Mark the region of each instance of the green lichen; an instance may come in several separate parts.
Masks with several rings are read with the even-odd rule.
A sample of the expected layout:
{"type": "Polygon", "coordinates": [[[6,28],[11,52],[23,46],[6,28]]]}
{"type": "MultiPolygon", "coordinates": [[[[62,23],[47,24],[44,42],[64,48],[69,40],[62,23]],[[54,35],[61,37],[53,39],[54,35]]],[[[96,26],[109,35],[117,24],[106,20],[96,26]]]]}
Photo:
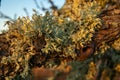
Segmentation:
{"type": "MultiPolygon", "coordinates": [[[[43,16],[39,14],[36,12],[33,14],[32,19],[27,18],[29,17],[18,18],[16,21],[12,22],[8,25],[9,29],[5,34],[5,40],[8,42],[9,46],[8,51],[7,51],[9,55],[7,56],[3,56],[1,59],[0,65],[0,69],[4,68],[5,72],[4,75],[5,79],[7,79],[11,80],[11,79],[15,80],[19,78],[24,79],[28,78],[28,80],[31,76],[30,74],[31,66],[29,65],[35,66],[37,66],[31,63],[30,62],[31,58],[34,56],[39,54],[38,58],[38,62],[43,64],[39,65],[44,66],[48,64],[50,65],[54,65],[54,60],[50,61],[49,57],[50,58],[52,59],[60,58],[60,60],[70,58],[68,57],[72,58],[72,61],[68,64],[73,67],[72,68],[69,75],[68,74],[67,80],[90,80],[97,75],[90,73],[92,72],[96,72],[96,73],[100,71],[102,65],[103,67],[102,71],[106,70],[111,69],[111,74],[113,74],[112,71],[114,69],[119,69],[120,57],[119,53],[120,49],[120,45],[117,43],[120,43],[120,38],[116,40],[112,44],[112,45],[106,43],[105,41],[101,42],[101,44],[97,50],[96,48],[96,53],[97,54],[93,53],[93,56],[83,61],[76,61],[77,54],[74,49],[84,47],[84,45],[89,44],[93,41],[94,34],[102,28],[102,20],[97,16],[100,14],[103,7],[108,1],[108,0],[103,1],[101,0],[93,0],[91,3],[90,1],[86,2],[85,0],[74,0],[71,4],[73,8],[71,8],[72,10],[65,11],[63,15],[61,12],[65,9],[61,10],[63,9],[58,10],[58,13],[60,13],[60,16],[53,16],[55,15],[48,12],[43,16]],[[114,65],[111,67],[112,63],[114,65]],[[11,67],[11,71],[9,71],[10,69],[11,67]]],[[[58,59],[58,63],[60,63],[59,59],[58,59]]],[[[37,57],[36,59],[33,60],[37,60],[37,57]]]]}

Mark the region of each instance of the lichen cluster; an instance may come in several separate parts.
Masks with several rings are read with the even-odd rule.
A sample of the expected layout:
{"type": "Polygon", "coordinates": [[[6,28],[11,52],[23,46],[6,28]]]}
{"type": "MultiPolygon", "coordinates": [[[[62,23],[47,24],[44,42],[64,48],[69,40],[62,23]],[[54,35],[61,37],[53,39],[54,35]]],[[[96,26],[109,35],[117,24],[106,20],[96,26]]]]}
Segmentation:
{"type": "MultiPolygon", "coordinates": [[[[8,31],[4,32],[0,35],[0,79],[10,80],[29,79],[32,77],[31,74],[31,69],[34,67],[46,67],[52,69],[54,72],[54,79],[56,80],[57,78],[61,73],[66,71],[66,80],[91,80],[104,79],[108,80],[111,78],[115,80],[117,80],[118,76],[116,75],[120,75],[120,44],[119,46],[120,40],[120,23],[118,22],[119,18],[115,17],[112,20],[114,21],[108,21],[111,19],[111,15],[114,16],[108,12],[110,11],[116,12],[114,14],[119,17],[120,15],[119,7],[116,7],[116,10],[113,10],[110,8],[107,13],[102,13],[102,12],[105,8],[107,12],[106,6],[106,3],[110,2],[108,1],[110,0],[95,0],[91,1],[81,0],[67,0],[65,4],[61,9],[57,11],[59,15],[55,15],[48,12],[46,12],[44,16],[39,14],[35,11],[31,20],[27,17],[18,18],[17,20],[8,24],[8,31]],[[68,66],[72,67],[67,71],[66,70],[68,66]]],[[[112,7],[113,7],[114,8],[115,3],[112,7]]]]}

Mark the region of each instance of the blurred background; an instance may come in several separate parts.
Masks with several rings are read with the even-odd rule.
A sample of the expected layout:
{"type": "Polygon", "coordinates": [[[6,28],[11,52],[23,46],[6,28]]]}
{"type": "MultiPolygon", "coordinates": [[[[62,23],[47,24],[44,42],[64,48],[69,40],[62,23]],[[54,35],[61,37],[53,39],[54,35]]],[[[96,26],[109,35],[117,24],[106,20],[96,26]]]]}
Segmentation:
{"type": "Polygon", "coordinates": [[[0,9],[0,33],[2,30],[6,30],[7,28],[7,26],[4,26],[5,22],[9,20],[15,20],[19,17],[28,16],[31,18],[32,14],[34,13],[33,10],[34,9],[38,12],[40,13],[38,14],[43,14],[44,16],[44,13],[48,10],[50,10],[51,4],[49,1],[55,2],[54,3],[54,5],[57,6],[58,9],[62,7],[64,4],[65,0],[0,0],[1,1],[0,4],[1,4],[0,9]]]}

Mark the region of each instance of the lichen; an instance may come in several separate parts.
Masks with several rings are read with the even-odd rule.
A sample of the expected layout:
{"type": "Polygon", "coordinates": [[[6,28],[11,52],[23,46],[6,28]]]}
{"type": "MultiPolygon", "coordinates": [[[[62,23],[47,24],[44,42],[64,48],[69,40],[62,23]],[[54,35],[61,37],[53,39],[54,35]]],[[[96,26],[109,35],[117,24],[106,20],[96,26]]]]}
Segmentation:
{"type": "MultiPolygon", "coordinates": [[[[120,44],[119,26],[119,18],[111,18],[111,14],[109,13],[109,9],[107,14],[106,12],[107,17],[99,17],[103,14],[102,11],[104,12],[104,9],[109,0],[95,0],[91,1],[81,0],[67,0],[65,5],[59,10],[58,11],[58,15],[51,14],[50,12],[46,12],[44,16],[39,14],[35,11],[35,12],[32,17],[32,20],[27,17],[25,17],[19,18],[13,22],[10,22],[10,24],[8,24],[9,29],[1,35],[0,36],[0,75],[0,79],[11,79],[15,80],[19,78],[22,79],[29,79],[31,76],[30,72],[33,67],[46,67],[51,69],[56,72],[54,78],[56,78],[62,71],[65,72],[66,68],[66,66],[70,66],[70,68],[66,73],[66,80],[87,80],[100,79],[104,78],[109,79],[111,77],[115,78],[119,73],[120,69],[120,57],[119,53],[120,51],[120,47],[119,42],[120,44]],[[64,66],[63,65],[62,61],[65,61],[64,66]],[[109,18],[113,20],[113,22],[108,20],[110,19],[109,18]],[[116,73],[112,72],[116,70],[116,73]],[[112,31],[117,31],[115,32],[112,31]],[[109,74],[107,73],[110,72],[109,74]]],[[[114,13],[118,16],[119,12],[120,11],[118,11],[114,13]]]]}

